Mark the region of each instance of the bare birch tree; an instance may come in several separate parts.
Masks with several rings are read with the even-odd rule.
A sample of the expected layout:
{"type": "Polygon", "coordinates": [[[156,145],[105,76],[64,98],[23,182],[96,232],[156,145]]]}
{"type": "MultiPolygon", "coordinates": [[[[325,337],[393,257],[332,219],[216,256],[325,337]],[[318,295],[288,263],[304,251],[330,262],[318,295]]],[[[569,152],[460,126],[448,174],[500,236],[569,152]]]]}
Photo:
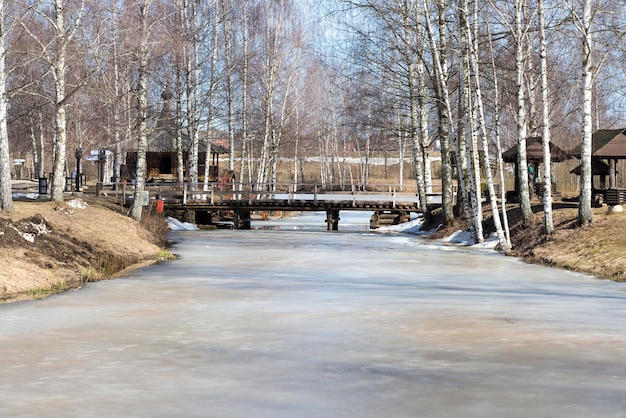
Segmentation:
{"type": "MultiPolygon", "coordinates": [[[[511,250],[510,240],[505,233],[503,229],[499,213],[497,196],[491,171],[489,153],[489,144],[483,100],[483,94],[481,84],[481,72],[479,66],[478,27],[479,23],[476,5],[474,5],[474,31],[468,27],[470,51],[470,64],[474,82],[474,88],[476,96],[476,107],[478,118],[479,129],[481,136],[482,146],[483,162],[486,172],[485,173],[493,220],[500,247],[505,254],[509,253],[511,250]]],[[[465,9],[469,15],[467,0],[463,0],[465,9]]],[[[497,157],[502,158],[499,146],[496,151],[499,155],[497,157]]],[[[505,205],[504,198],[501,204],[505,205]]],[[[506,222],[506,215],[503,220],[506,222]]]]}
{"type": "Polygon", "coordinates": [[[592,47],[593,40],[592,31],[592,13],[591,0],[583,0],[582,18],[580,22],[580,28],[582,39],[582,92],[583,100],[581,156],[581,188],[579,201],[578,222],[579,226],[584,226],[592,222],[593,218],[593,213],[591,207],[592,166],[591,165],[592,143],[592,120],[593,76],[592,47]]]}
{"type": "Polygon", "coordinates": [[[448,63],[447,54],[448,44],[445,12],[448,5],[446,0],[436,0],[437,15],[437,37],[429,18],[428,0],[422,0],[426,16],[426,27],[435,69],[438,118],[438,132],[441,145],[442,173],[442,204],[444,219],[444,225],[450,225],[454,223],[454,218],[452,194],[452,171],[450,149],[451,110],[448,83],[448,63]]]}
{"type": "Polygon", "coordinates": [[[516,46],[515,49],[515,62],[516,76],[515,80],[517,96],[517,141],[518,163],[518,185],[520,205],[524,222],[528,224],[533,220],[533,214],[530,200],[529,177],[526,149],[527,129],[526,97],[525,90],[524,78],[526,58],[525,53],[525,43],[527,27],[523,20],[525,7],[524,6],[524,0],[515,0],[515,15],[514,38],[516,46]]]}
{"type": "Polygon", "coordinates": [[[4,0],[0,0],[0,208],[2,213],[12,212],[13,208],[13,203],[11,189],[11,169],[9,153],[9,146],[7,122],[8,110],[8,104],[6,88],[6,80],[7,76],[6,65],[6,56],[5,11],[4,0]]]}
{"type": "Polygon", "coordinates": [[[51,198],[55,201],[63,201],[64,197],[66,154],[67,132],[67,121],[66,110],[67,104],[66,97],[67,49],[79,26],[84,8],[85,2],[81,0],[77,16],[68,28],[66,25],[66,5],[65,0],[54,0],[54,21],[50,20],[55,29],[56,39],[56,49],[54,57],[49,60],[53,68],[52,72],[55,83],[55,141],[53,161],[53,173],[51,191],[51,198]]]}
{"type": "Polygon", "coordinates": [[[150,39],[152,28],[150,20],[150,9],[154,0],[143,0],[137,5],[138,11],[139,41],[136,54],[137,64],[137,85],[136,89],[137,101],[137,123],[138,135],[137,158],[135,178],[135,186],[133,196],[133,201],[130,212],[130,216],[137,221],[140,221],[143,213],[143,196],[146,179],[147,163],[146,159],[148,144],[148,129],[147,125],[149,62],[151,54],[150,39]]]}
{"type": "Polygon", "coordinates": [[[550,146],[551,138],[549,104],[549,92],[547,72],[547,50],[544,0],[538,0],[538,11],[540,42],[540,68],[541,90],[542,120],[542,141],[544,172],[543,175],[544,193],[543,197],[544,215],[544,225],[546,234],[551,235],[554,231],[554,226],[552,214],[552,199],[551,158],[550,146]]]}

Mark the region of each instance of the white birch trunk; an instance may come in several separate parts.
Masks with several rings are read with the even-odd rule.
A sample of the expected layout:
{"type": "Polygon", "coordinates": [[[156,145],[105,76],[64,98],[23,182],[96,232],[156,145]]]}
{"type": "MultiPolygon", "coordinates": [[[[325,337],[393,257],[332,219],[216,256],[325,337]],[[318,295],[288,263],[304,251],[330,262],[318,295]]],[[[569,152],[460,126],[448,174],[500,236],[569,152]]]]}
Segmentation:
{"type": "Polygon", "coordinates": [[[447,84],[448,77],[447,48],[447,39],[445,14],[447,6],[446,0],[437,0],[437,10],[439,40],[438,44],[430,22],[428,9],[427,0],[423,0],[424,9],[426,12],[426,25],[435,67],[436,78],[437,102],[439,117],[439,136],[441,143],[442,173],[442,206],[444,217],[444,225],[452,225],[454,222],[454,214],[453,209],[454,203],[452,199],[452,170],[450,156],[450,119],[451,111],[449,90],[447,84]]]}
{"type": "Polygon", "coordinates": [[[591,56],[592,50],[591,17],[591,0],[584,0],[582,22],[582,58],[583,114],[581,153],[581,187],[579,204],[578,221],[579,226],[584,226],[592,222],[593,218],[593,213],[591,207],[591,194],[592,172],[591,164],[592,142],[592,97],[593,77],[592,60],[591,56]]]}
{"type": "Polygon", "coordinates": [[[517,103],[517,131],[518,141],[517,145],[518,157],[518,186],[520,205],[522,212],[524,223],[530,223],[533,218],[533,214],[530,202],[530,197],[528,167],[526,155],[526,143],[527,131],[526,108],[524,80],[525,65],[524,46],[524,32],[522,24],[523,4],[523,0],[515,0],[515,29],[516,51],[515,57],[516,79],[517,103]]]}
{"type": "MultiPolygon", "coordinates": [[[[4,22],[0,22],[0,208],[2,213],[13,212],[13,204],[11,188],[11,178],[8,133],[7,125],[8,107],[8,102],[6,92],[6,70],[5,61],[6,51],[4,22]]],[[[0,19],[4,20],[4,0],[0,0],[0,19]]]]}
{"type": "Polygon", "coordinates": [[[139,65],[138,70],[137,95],[138,104],[137,115],[138,137],[136,180],[130,216],[137,221],[141,220],[143,209],[143,194],[145,186],[146,174],[146,157],[148,144],[147,125],[147,107],[148,65],[150,52],[149,47],[149,40],[150,34],[148,20],[148,10],[151,4],[152,0],[143,0],[139,6],[140,12],[140,42],[138,54],[139,65]]]}
{"type": "MultiPolygon", "coordinates": [[[[470,63],[472,70],[474,81],[474,86],[476,93],[476,101],[479,127],[483,148],[483,164],[486,168],[486,178],[490,203],[494,225],[501,249],[506,254],[510,253],[511,249],[510,241],[503,229],[499,213],[497,197],[491,171],[489,155],[489,140],[487,132],[485,117],[478,59],[478,38],[477,40],[478,26],[477,9],[475,6],[474,11],[474,31],[473,35],[470,29],[469,33],[471,38],[470,47],[470,63]]],[[[466,9],[468,0],[464,0],[466,9]]],[[[503,178],[500,182],[504,183],[503,178]]],[[[504,198],[502,201],[504,207],[504,198]]],[[[500,153],[499,158],[502,158],[500,153]]]]}
{"type": "Polygon", "coordinates": [[[195,2],[188,0],[182,0],[182,29],[185,36],[184,55],[185,63],[185,89],[187,126],[190,143],[190,147],[188,153],[189,170],[188,174],[189,190],[195,193],[198,189],[199,171],[199,135],[198,131],[199,121],[199,108],[198,103],[199,97],[199,78],[198,49],[195,2]]]}
{"type": "MultiPolygon", "coordinates": [[[[242,111],[241,122],[242,136],[240,158],[240,170],[239,177],[240,187],[243,187],[243,183],[245,182],[246,156],[246,147],[249,140],[248,135],[248,77],[249,67],[248,44],[249,33],[248,30],[248,8],[244,5],[243,10],[242,47],[242,80],[241,82],[242,94],[241,98],[242,102],[242,111]]],[[[252,170],[248,170],[250,176],[252,170]]]]}
{"type": "Polygon", "coordinates": [[[34,117],[31,116],[30,121],[30,132],[31,146],[33,158],[33,170],[35,178],[40,178],[41,174],[39,158],[39,154],[37,146],[37,140],[35,126],[35,122],[34,117]]]}
{"type": "Polygon", "coordinates": [[[66,145],[67,137],[66,114],[65,88],[66,64],[66,51],[67,45],[64,18],[64,0],[55,0],[54,5],[57,45],[56,58],[53,64],[53,72],[55,84],[55,141],[53,161],[53,174],[51,188],[51,196],[53,201],[63,201],[64,197],[65,166],[66,162],[66,145]]]}
{"type": "Polygon", "coordinates": [[[234,96],[232,78],[232,45],[230,29],[230,20],[232,11],[229,6],[230,2],[223,2],[223,21],[225,48],[226,82],[227,113],[228,133],[230,149],[229,147],[228,170],[234,170],[235,166],[234,153],[235,147],[234,124],[234,117],[233,106],[234,96]]]}
{"type": "Polygon", "coordinates": [[[551,141],[549,106],[549,91],[547,75],[547,46],[545,28],[545,17],[544,0],[538,0],[538,8],[540,39],[540,67],[541,89],[542,121],[542,139],[544,172],[543,176],[544,188],[543,202],[544,210],[544,225],[546,234],[550,235],[555,231],[552,213],[552,193],[550,141],[551,141]]]}
{"type": "MultiPolygon", "coordinates": [[[[465,118],[461,116],[458,119],[456,149],[457,157],[458,185],[460,195],[457,196],[457,203],[459,200],[458,196],[460,196],[464,211],[468,224],[468,228],[474,240],[476,237],[476,229],[474,225],[474,217],[470,204],[471,200],[470,193],[470,182],[468,178],[472,171],[468,169],[468,147],[466,139],[465,118]]],[[[466,111],[466,98],[465,87],[461,87],[458,102],[458,114],[463,116],[466,111]]]]}
{"type": "Polygon", "coordinates": [[[114,101],[112,107],[113,128],[114,144],[114,162],[113,173],[114,181],[116,184],[120,181],[121,173],[121,163],[122,159],[120,118],[119,105],[118,101],[120,97],[120,85],[119,62],[118,64],[119,56],[117,45],[117,34],[113,34],[113,65],[114,101]]]}
{"type": "Polygon", "coordinates": [[[423,159],[424,183],[425,189],[425,193],[433,193],[432,184],[432,172],[430,156],[430,146],[429,123],[428,115],[427,88],[425,67],[423,61],[420,59],[416,66],[418,77],[418,93],[419,115],[419,128],[420,132],[421,148],[423,159]]]}
{"type": "MultiPolygon", "coordinates": [[[[504,228],[504,235],[506,246],[502,246],[505,253],[507,248],[512,250],[506,203],[506,190],[504,168],[504,163],[502,153],[502,147],[500,135],[500,113],[498,76],[492,39],[490,26],[487,25],[488,36],[490,49],[491,63],[493,78],[493,102],[494,109],[493,113],[494,125],[494,142],[496,149],[497,171],[498,171],[500,186],[500,198],[502,203],[501,210],[502,221],[504,228]]],[[[499,240],[502,238],[499,235],[499,240]]]]}
{"type": "Polygon", "coordinates": [[[474,228],[472,230],[474,242],[484,242],[482,219],[482,199],[480,187],[480,164],[478,156],[478,148],[476,131],[474,121],[474,107],[471,95],[470,58],[470,32],[469,28],[467,4],[463,1],[459,10],[459,21],[461,33],[461,52],[462,50],[460,75],[461,83],[461,107],[462,111],[458,119],[465,120],[468,128],[470,141],[466,142],[468,163],[467,161],[468,193],[471,204],[471,213],[474,228]]]}
{"type": "MultiPolygon", "coordinates": [[[[212,156],[212,139],[211,134],[214,117],[214,98],[217,87],[217,69],[216,69],[218,54],[218,41],[219,35],[218,31],[219,23],[219,2],[215,1],[213,17],[212,28],[210,67],[209,81],[210,85],[207,94],[207,127],[208,133],[205,140],[206,153],[205,156],[205,165],[203,189],[209,191],[210,168],[212,156]]],[[[244,140],[241,142],[245,144],[246,135],[244,131],[244,140]]],[[[244,65],[244,71],[247,77],[247,69],[244,65]]],[[[247,35],[244,35],[246,44],[247,46],[247,35]]],[[[246,150],[242,149],[242,156],[246,150]]],[[[244,182],[240,177],[240,183],[244,182]]],[[[246,88],[244,85],[244,95],[246,88]]],[[[243,167],[241,170],[243,175],[243,167]]],[[[245,119],[245,110],[244,117],[245,119]]]]}

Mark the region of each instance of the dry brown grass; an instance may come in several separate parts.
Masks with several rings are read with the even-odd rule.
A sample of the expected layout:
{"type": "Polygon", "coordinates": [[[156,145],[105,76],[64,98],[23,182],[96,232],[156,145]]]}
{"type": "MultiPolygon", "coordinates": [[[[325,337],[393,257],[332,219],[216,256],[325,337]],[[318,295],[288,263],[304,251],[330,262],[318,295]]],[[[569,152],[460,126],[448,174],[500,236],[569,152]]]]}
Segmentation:
{"type": "Polygon", "coordinates": [[[84,209],[73,208],[64,203],[31,201],[14,203],[15,209],[13,213],[0,216],[0,258],[2,265],[0,272],[0,300],[12,300],[20,298],[33,298],[80,285],[84,281],[106,278],[119,271],[142,262],[155,260],[165,239],[166,226],[163,220],[147,218],[144,223],[150,230],[120,213],[119,207],[110,204],[102,199],[85,198],[89,206],[84,209]],[[17,232],[33,232],[33,224],[41,226],[48,231],[40,234],[35,231],[34,241],[30,242],[17,232]]]}
{"type": "MultiPolygon", "coordinates": [[[[593,209],[594,218],[592,223],[582,228],[577,226],[578,207],[576,202],[556,201],[553,207],[553,219],[556,230],[550,237],[545,235],[543,205],[537,201],[533,203],[534,221],[530,226],[525,226],[521,220],[521,212],[518,205],[508,205],[507,210],[513,247],[513,251],[511,255],[521,257],[530,262],[590,274],[601,278],[619,281],[626,281],[626,213],[609,213],[607,207],[593,209]]],[[[440,230],[433,237],[440,238],[460,229],[467,229],[467,220],[459,219],[456,224],[440,230]]],[[[490,208],[486,206],[484,211],[485,219],[485,236],[494,231],[490,208]]],[[[440,223],[440,218],[436,218],[432,224],[440,223]]]]}

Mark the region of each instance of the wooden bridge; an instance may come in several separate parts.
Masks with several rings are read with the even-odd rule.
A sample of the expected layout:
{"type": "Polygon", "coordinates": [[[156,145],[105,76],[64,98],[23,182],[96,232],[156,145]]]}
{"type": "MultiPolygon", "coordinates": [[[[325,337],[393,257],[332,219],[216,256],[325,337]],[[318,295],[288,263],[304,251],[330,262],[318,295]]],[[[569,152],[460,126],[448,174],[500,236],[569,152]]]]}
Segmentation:
{"type": "MultiPolygon", "coordinates": [[[[149,185],[150,195],[161,201],[162,210],[171,213],[183,213],[184,219],[200,224],[214,223],[216,217],[224,218],[226,214],[232,220],[235,229],[250,229],[251,213],[258,211],[326,211],[327,230],[338,230],[340,210],[361,211],[374,211],[376,216],[383,217],[387,214],[393,214],[394,219],[404,219],[408,220],[410,213],[421,212],[418,196],[414,193],[401,192],[399,186],[393,185],[377,186],[377,190],[363,190],[355,185],[346,191],[328,191],[316,184],[263,184],[217,183],[211,184],[208,190],[190,191],[189,187],[164,183],[154,183],[149,185]]],[[[441,194],[432,193],[427,195],[427,206],[432,207],[441,206],[441,194]]]]}

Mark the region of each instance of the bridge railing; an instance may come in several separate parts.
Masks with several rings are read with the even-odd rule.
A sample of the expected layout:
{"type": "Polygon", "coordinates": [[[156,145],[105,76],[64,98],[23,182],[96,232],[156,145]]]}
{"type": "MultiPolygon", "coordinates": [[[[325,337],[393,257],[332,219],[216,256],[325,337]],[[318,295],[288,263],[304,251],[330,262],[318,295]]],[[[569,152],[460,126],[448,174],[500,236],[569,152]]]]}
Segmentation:
{"type": "MultiPolygon", "coordinates": [[[[189,183],[163,182],[150,182],[146,187],[151,197],[155,198],[181,202],[185,204],[204,203],[214,204],[225,201],[281,200],[286,201],[304,200],[316,202],[323,201],[368,201],[409,202],[420,203],[416,192],[402,192],[403,186],[395,184],[379,184],[369,187],[364,187],[355,184],[342,187],[329,188],[317,183],[259,183],[217,182],[209,183],[208,187],[204,188],[201,182],[195,190],[189,183]]],[[[427,193],[427,204],[438,204],[441,200],[441,193],[427,193]]]]}

